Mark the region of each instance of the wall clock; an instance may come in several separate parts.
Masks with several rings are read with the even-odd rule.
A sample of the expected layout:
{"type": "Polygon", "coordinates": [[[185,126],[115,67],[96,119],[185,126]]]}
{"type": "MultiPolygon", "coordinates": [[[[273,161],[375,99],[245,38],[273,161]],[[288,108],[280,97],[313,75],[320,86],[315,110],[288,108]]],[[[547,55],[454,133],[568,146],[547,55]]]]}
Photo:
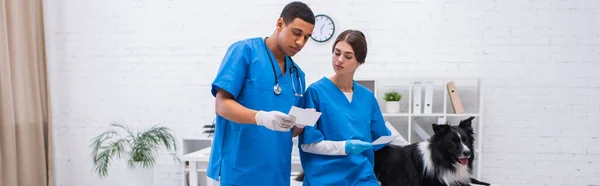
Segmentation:
{"type": "Polygon", "coordinates": [[[328,16],[323,14],[320,14],[315,16],[315,27],[314,29],[311,37],[314,41],[319,42],[325,42],[332,38],[334,34],[335,30],[335,25],[333,20],[328,16]]]}

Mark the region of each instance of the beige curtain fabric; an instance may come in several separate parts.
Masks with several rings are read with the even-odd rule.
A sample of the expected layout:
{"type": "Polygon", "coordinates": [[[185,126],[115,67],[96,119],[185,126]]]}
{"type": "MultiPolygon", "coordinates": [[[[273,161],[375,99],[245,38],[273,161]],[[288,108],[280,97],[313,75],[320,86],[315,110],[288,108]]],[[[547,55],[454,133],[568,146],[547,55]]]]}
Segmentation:
{"type": "Polygon", "coordinates": [[[46,66],[44,48],[44,34],[42,14],[42,0],[0,0],[0,186],[43,186],[52,185],[53,181],[52,168],[52,136],[50,123],[51,119],[46,71],[46,66]]]}

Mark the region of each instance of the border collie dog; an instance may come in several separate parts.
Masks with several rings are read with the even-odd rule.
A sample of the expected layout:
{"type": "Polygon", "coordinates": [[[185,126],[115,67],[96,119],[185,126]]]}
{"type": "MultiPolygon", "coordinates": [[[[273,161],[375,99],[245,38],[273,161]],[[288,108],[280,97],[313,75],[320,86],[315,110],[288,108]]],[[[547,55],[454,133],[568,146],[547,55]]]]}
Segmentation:
{"type": "Polygon", "coordinates": [[[469,185],[473,183],[488,185],[488,183],[482,182],[471,178],[472,170],[472,162],[474,158],[474,134],[471,122],[474,117],[467,118],[469,119],[462,120],[458,126],[432,124],[434,135],[427,141],[415,143],[402,147],[393,147],[387,146],[375,152],[375,172],[382,186],[460,186],[469,185]]]}

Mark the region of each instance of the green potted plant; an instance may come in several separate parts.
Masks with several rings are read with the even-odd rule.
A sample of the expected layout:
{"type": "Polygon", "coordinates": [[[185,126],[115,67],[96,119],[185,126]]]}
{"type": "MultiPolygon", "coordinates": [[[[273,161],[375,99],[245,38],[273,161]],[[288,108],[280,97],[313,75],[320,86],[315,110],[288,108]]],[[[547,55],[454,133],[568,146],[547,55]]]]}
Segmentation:
{"type": "Polygon", "coordinates": [[[384,99],[386,103],[386,113],[399,113],[400,111],[400,106],[399,102],[402,97],[402,95],[395,91],[389,91],[384,94],[384,99]]]}
{"type": "Polygon", "coordinates": [[[128,127],[124,125],[116,123],[112,123],[109,129],[94,138],[91,145],[94,165],[94,170],[100,177],[104,177],[108,176],[108,169],[113,158],[121,159],[126,157],[128,166],[131,169],[138,167],[145,169],[153,167],[158,153],[158,148],[163,147],[170,151],[170,150],[174,151],[174,157],[178,162],[179,160],[176,155],[177,148],[176,141],[169,128],[156,125],[144,131],[135,133],[128,127]]]}

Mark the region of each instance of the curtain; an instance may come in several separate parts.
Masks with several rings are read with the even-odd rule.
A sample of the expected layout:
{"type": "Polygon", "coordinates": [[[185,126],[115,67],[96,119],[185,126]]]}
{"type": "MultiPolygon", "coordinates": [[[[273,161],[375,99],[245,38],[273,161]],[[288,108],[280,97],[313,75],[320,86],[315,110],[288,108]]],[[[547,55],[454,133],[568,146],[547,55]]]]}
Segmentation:
{"type": "Polygon", "coordinates": [[[53,184],[52,166],[52,132],[48,88],[44,47],[44,34],[42,14],[42,0],[0,0],[0,186],[44,186],[53,184]]]}

